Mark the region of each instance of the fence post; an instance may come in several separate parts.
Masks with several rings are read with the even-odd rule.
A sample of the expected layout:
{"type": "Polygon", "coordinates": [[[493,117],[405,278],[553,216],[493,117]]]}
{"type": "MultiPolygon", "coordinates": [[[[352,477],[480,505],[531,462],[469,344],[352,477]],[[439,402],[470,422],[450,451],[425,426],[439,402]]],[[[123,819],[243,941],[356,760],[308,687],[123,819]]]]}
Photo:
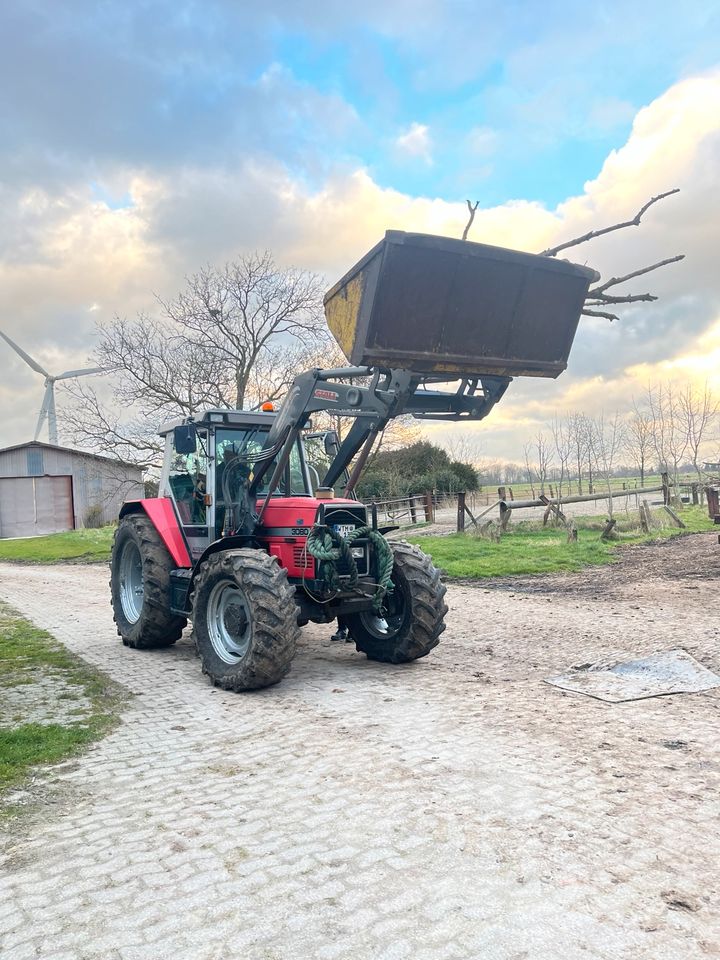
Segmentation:
{"type": "Polygon", "coordinates": [[[426,491],[424,496],[425,498],[425,514],[426,522],[430,523],[434,523],[435,518],[434,515],[434,510],[433,495],[432,491],[426,491]]]}
{"type": "Polygon", "coordinates": [[[464,532],[465,528],[465,492],[460,491],[457,496],[457,532],[464,532]]]}
{"type": "Polygon", "coordinates": [[[503,501],[506,500],[506,490],[505,486],[499,486],[498,489],[498,499],[503,501]]]}
{"type": "Polygon", "coordinates": [[[504,503],[501,503],[500,508],[500,526],[502,531],[506,531],[512,512],[512,508],[505,506],[504,503]]]}
{"type": "Polygon", "coordinates": [[[667,472],[663,472],[661,475],[661,480],[663,488],[663,499],[664,505],[670,505],[670,493],[669,476],[667,472]]]}
{"type": "Polygon", "coordinates": [[[643,500],[640,507],[640,522],[642,531],[646,533],[650,532],[651,521],[649,505],[647,500],[643,500]]]}
{"type": "Polygon", "coordinates": [[[417,523],[416,501],[414,496],[409,497],[409,506],[411,521],[413,524],[417,523]]]}

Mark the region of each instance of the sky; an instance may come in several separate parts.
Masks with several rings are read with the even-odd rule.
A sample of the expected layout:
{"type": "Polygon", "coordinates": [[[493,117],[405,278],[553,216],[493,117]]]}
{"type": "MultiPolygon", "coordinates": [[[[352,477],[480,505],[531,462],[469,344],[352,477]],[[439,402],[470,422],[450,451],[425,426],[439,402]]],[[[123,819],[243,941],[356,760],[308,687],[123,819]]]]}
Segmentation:
{"type": "MultiPolygon", "coordinates": [[[[519,458],[524,440],[555,413],[577,409],[596,414],[626,408],[647,381],[668,378],[708,379],[720,389],[720,174],[720,10],[716,2],[554,3],[453,0],[369,0],[357,5],[321,0],[302,5],[283,0],[244,2],[8,0],[0,9],[0,327],[53,373],[86,363],[100,322],[154,308],[155,295],[172,296],[190,272],[255,249],[270,249],[281,263],[319,271],[331,285],[390,228],[460,236],[466,219],[466,199],[480,202],[470,239],[536,252],[551,244],[633,215],[651,195],[679,186],[682,192],[651,209],[642,226],[592,242],[573,255],[610,277],[681,252],[687,259],[635,284],[632,292],[654,292],[659,302],[622,307],[620,321],[582,319],[567,371],[557,381],[517,380],[490,419],[471,428],[485,456],[519,458]]],[[[42,379],[0,342],[0,446],[31,439],[42,394],[42,379]]],[[[445,440],[445,427],[431,430],[433,439],[445,440]]]]}

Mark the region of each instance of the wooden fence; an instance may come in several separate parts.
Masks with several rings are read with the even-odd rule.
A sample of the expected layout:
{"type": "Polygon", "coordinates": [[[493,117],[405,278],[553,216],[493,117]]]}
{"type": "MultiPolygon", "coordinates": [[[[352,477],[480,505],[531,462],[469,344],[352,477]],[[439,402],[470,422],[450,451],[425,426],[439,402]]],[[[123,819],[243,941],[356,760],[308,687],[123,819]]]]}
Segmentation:
{"type": "Polygon", "coordinates": [[[436,505],[441,501],[438,495],[428,491],[427,492],[394,499],[374,501],[365,501],[375,506],[379,518],[384,520],[393,525],[402,525],[434,522],[436,505]]]}

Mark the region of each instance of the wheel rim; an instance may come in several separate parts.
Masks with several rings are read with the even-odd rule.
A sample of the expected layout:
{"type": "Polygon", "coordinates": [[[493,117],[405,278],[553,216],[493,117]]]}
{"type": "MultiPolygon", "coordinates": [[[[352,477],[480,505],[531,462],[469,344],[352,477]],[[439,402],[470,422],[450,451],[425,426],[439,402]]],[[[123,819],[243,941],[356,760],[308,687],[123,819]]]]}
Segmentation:
{"type": "Polygon", "coordinates": [[[402,627],[405,619],[406,605],[404,592],[400,586],[396,584],[393,592],[385,596],[381,610],[377,613],[373,611],[365,611],[359,614],[364,627],[370,634],[378,639],[385,640],[392,639],[398,634],[402,627]]]}
{"type": "Polygon", "coordinates": [[[144,599],[143,566],[140,551],[135,541],[127,541],[123,549],[120,562],[120,598],[123,614],[129,623],[134,624],[139,620],[142,610],[144,599]]]}
{"type": "Polygon", "coordinates": [[[244,594],[234,582],[225,581],[217,584],[211,591],[207,608],[207,624],[209,637],[213,648],[218,657],[227,664],[235,664],[245,656],[250,646],[250,620],[247,602],[244,594]]]}

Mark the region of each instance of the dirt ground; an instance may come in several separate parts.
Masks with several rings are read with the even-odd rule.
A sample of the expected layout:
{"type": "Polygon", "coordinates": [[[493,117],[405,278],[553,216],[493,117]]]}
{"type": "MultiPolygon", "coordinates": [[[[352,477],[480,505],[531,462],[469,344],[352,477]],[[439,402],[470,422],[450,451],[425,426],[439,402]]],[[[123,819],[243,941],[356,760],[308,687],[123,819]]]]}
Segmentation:
{"type": "Polygon", "coordinates": [[[448,629],[429,658],[401,668],[368,662],[349,645],[330,642],[329,627],[306,627],[291,675],[278,686],[254,695],[231,695],[207,685],[187,636],[173,649],[144,654],[122,648],[111,626],[105,569],[0,567],[0,596],[133,692],[122,726],[78,761],[37,777],[53,804],[8,836],[0,876],[0,954],[12,960],[48,956],[88,960],[229,960],[239,955],[256,960],[445,960],[552,960],[581,957],[621,960],[702,960],[720,957],[720,690],[612,704],[560,691],[543,680],[575,664],[683,647],[709,669],[720,672],[720,547],[714,533],[626,549],[619,564],[577,573],[450,585],[448,629]]]}
{"type": "Polygon", "coordinates": [[[619,552],[617,563],[574,573],[548,574],[540,576],[517,576],[484,581],[483,585],[493,589],[563,595],[582,595],[608,600],[641,599],[666,601],[669,597],[686,598],[688,591],[700,591],[696,600],[707,598],[708,605],[712,605],[720,576],[720,546],[717,533],[704,535],[688,535],[652,543],[626,546],[619,552]]]}

